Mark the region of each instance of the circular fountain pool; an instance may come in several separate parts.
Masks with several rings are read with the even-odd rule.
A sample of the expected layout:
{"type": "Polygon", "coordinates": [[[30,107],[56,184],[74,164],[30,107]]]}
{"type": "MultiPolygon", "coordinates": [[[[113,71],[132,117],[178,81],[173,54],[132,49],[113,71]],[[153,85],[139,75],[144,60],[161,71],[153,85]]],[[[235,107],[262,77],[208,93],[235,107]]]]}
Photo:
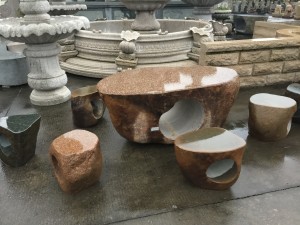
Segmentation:
{"type": "MultiPolygon", "coordinates": [[[[89,30],[83,30],[78,32],[75,36],[75,44],[78,55],[61,63],[62,68],[69,72],[74,74],[92,77],[101,78],[105,77],[117,72],[118,68],[116,61],[120,52],[120,43],[124,40],[121,36],[122,31],[130,31],[133,20],[116,20],[112,21],[102,21],[92,22],[89,30]]],[[[201,20],[175,20],[159,20],[161,29],[158,33],[145,33],[141,32],[136,40],[134,40],[135,48],[135,57],[137,60],[137,67],[148,67],[160,65],[161,66],[174,66],[193,65],[198,63],[189,59],[188,54],[192,50],[193,42],[193,35],[189,28],[196,27],[201,28],[209,25],[209,23],[201,20]]]]}

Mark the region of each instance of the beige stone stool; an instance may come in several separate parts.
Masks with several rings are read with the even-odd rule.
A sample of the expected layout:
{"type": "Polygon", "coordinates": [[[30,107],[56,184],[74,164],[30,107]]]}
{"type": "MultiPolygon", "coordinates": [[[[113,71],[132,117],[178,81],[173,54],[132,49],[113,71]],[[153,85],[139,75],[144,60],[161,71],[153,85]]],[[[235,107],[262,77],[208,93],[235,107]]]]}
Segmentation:
{"type": "Polygon", "coordinates": [[[285,138],[288,134],[290,130],[291,126],[291,120],[293,115],[296,111],[297,107],[296,101],[292,99],[287,97],[264,93],[259,93],[251,96],[249,104],[249,118],[248,122],[249,128],[249,134],[263,141],[276,141],[285,138]]]}
{"type": "Polygon", "coordinates": [[[94,134],[88,131],[82,130],[74,130],[60,136],[53,141],[50,147],[49,151],[54,168],[55,175],[60,186],[62,190],[68,193],[75,193],[81,191],[81,190],[90,186],[98,181],[101,174],[102,166],[102,158],[99,141],[98,137],[94,134]]]}
{"type": "Polygon", "coordinates": [[[227,189],[235,183],[239,176],[241,169],[241,165],[246,143],[243,139],[232,133],[222,128],[214,127],[210,128],[205,128],[192,132],[184,134],[176,138],[175,143],[175,152],[177,161],[185,177],[186,177],[194,184],[202,188],[220,190],[227,189]]]}

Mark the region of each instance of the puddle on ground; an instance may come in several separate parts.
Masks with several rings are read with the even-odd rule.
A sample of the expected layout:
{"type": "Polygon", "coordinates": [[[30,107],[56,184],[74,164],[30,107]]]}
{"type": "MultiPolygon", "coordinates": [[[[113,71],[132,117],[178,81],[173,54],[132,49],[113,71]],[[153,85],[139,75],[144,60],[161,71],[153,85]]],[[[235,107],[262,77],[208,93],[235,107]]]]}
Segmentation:
{"type": "Polygon", "coordinates": [[[237,135],[245,140],[247,139],[248,135],[248,121],[233,121],[229,123],[226,123],[224,128],[233,133],[237,135]]]}

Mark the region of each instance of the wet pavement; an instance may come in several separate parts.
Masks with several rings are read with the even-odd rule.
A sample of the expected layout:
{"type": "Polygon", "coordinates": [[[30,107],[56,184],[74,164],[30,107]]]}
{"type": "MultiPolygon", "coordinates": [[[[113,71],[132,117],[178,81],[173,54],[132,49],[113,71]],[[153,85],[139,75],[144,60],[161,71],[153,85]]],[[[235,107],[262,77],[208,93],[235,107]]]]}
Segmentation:
{"type": "MultiPolygon", "coordinates": [[[[247,120],[248,116],[248,101],[251,95],[262,92],[278,94],[283,94],[286,85],[271,87],[260,87],[241,90],[224,126],[246,140],[247,146],[239,180],[227,191],[216,191],[200,189],[194,186],[183,177],[177,165],[172,145],[152,144],[139,144],[128,142],[117,133],[112,125],[107,110],[98,126],[86,129],[96,134],[100,138],[101,148],[104,159],[104,166],[100,182],[76,195],[68,195],[61,191],[54,177],[52,167],[48,153],[48,149],[53,139],[64,133],[77,128],[73,125],[70,102],[50,107],[40,107],[31,105],[29,98],[31,90],[27,85],[9,88],[0,88],[0,116],[23,114],[38,112],[42,117],[35,157],[24,166],[17,168],[12,168],[0,162],[0,225],[71,224],[162,224],[166,225],[193,224],[285,224],[300,224],[300,125],[293,123],[291,131],[286,139],[276,142],[262,142],[248,136],[247,120]]],[[[70,75],[68,85],[71,90],[88,85],[98,83],[96,79],[85,78],[70,75]]]]}

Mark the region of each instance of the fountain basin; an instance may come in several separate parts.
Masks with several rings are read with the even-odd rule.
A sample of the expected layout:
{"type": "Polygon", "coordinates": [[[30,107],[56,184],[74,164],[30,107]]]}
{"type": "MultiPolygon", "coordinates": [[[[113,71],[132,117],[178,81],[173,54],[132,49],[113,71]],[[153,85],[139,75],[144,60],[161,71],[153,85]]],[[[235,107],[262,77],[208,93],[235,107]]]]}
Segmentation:
{"type": "Polygon", "coordinates": [[[119,134],[128,140],[140,143],[173,143],[176,137],[180,135],[203,127],[220,126],[224,123],[239,89],[239,79],[237,73],[232,69],[217,67],[209,67],[195,66],[193,67],[160,67],[129,70],[113,75],[102,80],[98,84],[98,90],[106,105],[110,115],[113,124],[119,134]]]}
{"type": "MultiPolygon", "coordinates": [[[[79,53],[75,58],[71,58],[61,63],[62,68],[68,72],[85,76],[102,78],[117,72],[117,68],[115,61],[120,51],[119,45],[122,41],[120,33],[126,30],[131,30],[131,25],[134,20],[116,20],[114,21],[102,21],[92,22],[89,30],[82,30],[75,34],[75,43],[76,49],[79,53]]],[[[194,27],[202,28],[210,23],[204,21],[180,20],[159,20],[162,32],[154,34],[146,34],[142,33],[135,42],[136,50],[135,55],[138,60],[137,64],[137,68],[147,66],[152,66],[156,64],[162,65],[172,63],[174,67],[179,62],[186,62],[188,66],[197,63],[189,59],[187,53],[191,52],[194,40],[192,32],[189,28],[194,27]]]]}

